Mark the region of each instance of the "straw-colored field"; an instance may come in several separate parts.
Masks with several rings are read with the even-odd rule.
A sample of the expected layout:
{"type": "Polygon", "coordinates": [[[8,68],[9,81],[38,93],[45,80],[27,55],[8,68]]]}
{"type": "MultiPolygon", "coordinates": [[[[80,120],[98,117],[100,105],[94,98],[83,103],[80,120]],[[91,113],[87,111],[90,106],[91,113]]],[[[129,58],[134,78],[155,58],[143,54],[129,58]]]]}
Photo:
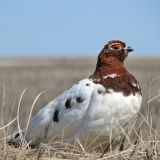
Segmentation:
{"type": "MultiPolygon", "coordinates": [[[[36,97],[40,92],[45,91],[39,98],[36,103],[33,112],[32,116],[41,108],[51,100],[61,93],[75,82],[89,76],[94,71],[96,63],[96,58],[55,58],[51,57],[45,58],[33,58],[0,58],[0,101],[1,105],[0,110],[0,127],[6,124],[16,116],[18,104],[22,92],[26,89],[21,101],[20,108],[20,124],[21,128],[25,127],[27,122],[31,107],[36,97]]],[[[108,159],[130,159],[155,159],[160,156],[159,145],[159,141],[157,140],[160,129],[160,97],[157,95],[160,95],[160,58],[131,58],[129,57],[126,62],[125,65],[128,69],[137,79],[139,81],[143,91],[143,96],[142,113],[146,118],[148,130],[149,133],[144,136],[140,135],[145,139],[139,139],[139,144],[134,147],[134,145],[130,145],[130,147],[120,153],[116,151],[107,153],[104,157],[105,159],[108,155],[108,159]],[[148,135],[154,136],[149,139],[148,135]],[[148,109],[150,113],[148,118],[148,109]],[[153,129],[148,125],[152,125],[153,129]]],[[[87,153],[84,151],[79,150],[73,151],[73,149],[68,150],[68,148],[63,147],[58,150],[48,146],[47,147],[43,146],[40,150],[36,150],[24,149],[24,146],[16,149],[7,145],[7,147],[3,141],[1,142],[0,153],[1,157],[13,159],[11,158],[30,159],[42,158],[45,159],[57,158],[68,159],[78,159],[82,158],[98,159],[100,153],[87,153]]],[[[16,130],[17,123],[15,122],[6,130],[0,130],[0,137],[4,137],[4,131],[8,131],[10,133],[16,130]]]]}

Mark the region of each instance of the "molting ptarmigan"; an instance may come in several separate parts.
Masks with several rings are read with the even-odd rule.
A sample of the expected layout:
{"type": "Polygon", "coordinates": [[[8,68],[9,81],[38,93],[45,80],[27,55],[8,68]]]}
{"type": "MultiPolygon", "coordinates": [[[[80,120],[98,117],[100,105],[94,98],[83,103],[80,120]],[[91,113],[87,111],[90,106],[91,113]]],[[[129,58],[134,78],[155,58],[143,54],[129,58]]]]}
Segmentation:
{"type": "Polygon", "coordinates": [[[71,87],[60,95],[39,111],[31,121],[29,125],[27,130],[23,130],[22,134],[16,133],[11,136],[10,144],[20,144],[22,137],[33,146],[37,146],[43,141],[50,138],[55,137],[61,139],[63,134],[63,139],[69,139],[73,140],[77,138],[83,144],[87,143],[94,144],[91,142],[96,142],[96,144],[103,143],[109,143],[110,139],[114,140],[115,142],[119,142],[122,137],[124,131],[123,129],[130,127],[131,123],[135,121],[136,116],[140,109],[142,98],[141,89],[137,81],[134,76],[129,73],[123,65],[123,63],[129,52],[133,51],[133,49],[123,42],[119,40],[114,40],[106,44],[100,53],[98,57],[96,68],[94,73],[88,78],[82,80],[76,83],[71,87]]]}

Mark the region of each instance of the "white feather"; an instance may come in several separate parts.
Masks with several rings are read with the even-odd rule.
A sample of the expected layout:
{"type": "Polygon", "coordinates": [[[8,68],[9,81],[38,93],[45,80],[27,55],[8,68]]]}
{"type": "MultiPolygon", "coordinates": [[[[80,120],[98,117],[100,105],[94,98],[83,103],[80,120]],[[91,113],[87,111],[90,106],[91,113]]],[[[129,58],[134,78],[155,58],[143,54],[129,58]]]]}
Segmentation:
{"type": "Polygon", "coordinates": [[[110,78],[114,78],[118,76],[121,76],[119,75],[118,75],[115,73],[111,74],[110,74],[106,76],[103,76],[104,79],[107,79],[109,77],[110,78]]]}

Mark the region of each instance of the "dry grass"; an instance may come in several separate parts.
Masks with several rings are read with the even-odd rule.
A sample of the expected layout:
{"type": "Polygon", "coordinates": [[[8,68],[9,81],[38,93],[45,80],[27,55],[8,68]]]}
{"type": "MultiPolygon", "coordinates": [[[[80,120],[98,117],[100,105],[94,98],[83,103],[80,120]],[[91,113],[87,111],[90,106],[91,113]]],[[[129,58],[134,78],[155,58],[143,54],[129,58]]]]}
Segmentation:
{"type": "MultiPolygon", "coordinates": [[[[0,96],[1,103],[0,112],[0,128],[8,124],[9,127],[0,130],[0,137],[3,137],[9,133],[22,128],[28,125],[28,121],[31,117],[31,110],[33,115],[41,108],[51,100],[75,82],[91,74],[94,70],[96,58],[42,58],[1,58],[0,63],[0,85],[1,89],[0,96]],[[18,116],[18,121],[14,118],[18,116]],[[44,90],[46,93],[41,94],[44,90]]],[[[131,58],[125,63],[131,73],[133,73],[140,82],[143,92],[143,102],[141,111],[138,125],[140,129],[139,134],[136,130],[133,137],[126,134],[125,143],[125,148],[120,153],[118,149],[114,150],[115,151],[110,150],[100,159],[160,159],[160,146],[159,141],[160,125],[160,108],[159,110],[160,102],[160,58],[131,58]]],[[[2,159],[99,159],[102,153],[95,152],[89,153],[81,147],[76,147],[63,142],[50,142],[50,144],[41,144],[41,147],[37,150],[32,150],[26,147],[25,141],[21,148],[14,148],[6,144],[6,140],[4,139],[0,141],[1,146],[0,149],[0,154],[2,159]]]]}

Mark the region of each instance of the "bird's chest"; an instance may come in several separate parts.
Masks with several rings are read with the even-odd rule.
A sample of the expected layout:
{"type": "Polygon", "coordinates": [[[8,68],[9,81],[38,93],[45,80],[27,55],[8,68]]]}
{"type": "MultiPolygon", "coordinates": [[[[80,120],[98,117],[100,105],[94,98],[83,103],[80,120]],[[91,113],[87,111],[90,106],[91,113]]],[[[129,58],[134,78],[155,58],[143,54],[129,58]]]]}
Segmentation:
{"type": "Polygon", "coordinates": [[[132,122],[135,118],[140,109],[141,103],[141,99],[142,101],[141,95],[138,94],[125,97],[122,93],[116,93],[112,91],[112,93],[104,95],[99,95],[95,93],[92,98],[92,103],[90,106],[86,115],[85,128],[87,128],[89,132],[92,132],[97,134],[104,131],[105,135],[111,133],[111,127],[113,131],[119,131],[120,126],[124,127],[128,124],[132,122]]]}

